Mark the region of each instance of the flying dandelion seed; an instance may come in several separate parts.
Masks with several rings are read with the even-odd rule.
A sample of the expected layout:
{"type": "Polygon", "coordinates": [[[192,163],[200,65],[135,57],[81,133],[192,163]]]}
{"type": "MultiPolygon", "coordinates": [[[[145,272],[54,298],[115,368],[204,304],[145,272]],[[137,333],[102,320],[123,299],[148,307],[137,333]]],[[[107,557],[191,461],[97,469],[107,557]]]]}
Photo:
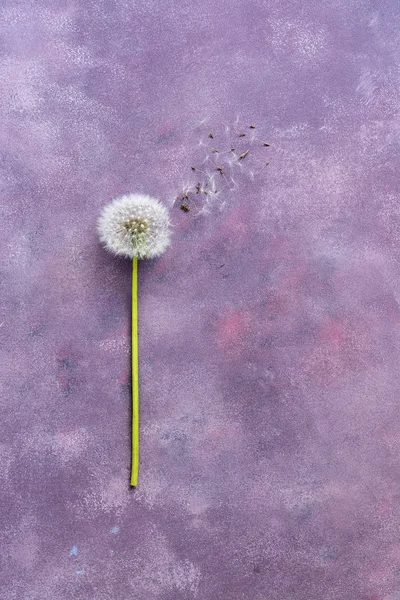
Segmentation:
{"type": "Polygon", "coordinates": [[[188,170],[193,175],[190,184],[184,189],[186,196],[178,195],[179,205],[184,204],[182,209],[185,213],[186,203],[190,210],[191,215],[209,214],[213,207],[221,209],[228,206],[234,192],[240,188],[240,184],[246,181],[253,182],[263,171],[266,165],[266,154],[269,143],[265,141],[265,131],[255,123],[242,121],[238,115],[233,124],[214,124],[208,119],[199,122],[196,131],[200,138],[190,159],[190,151],[187,151],[189,165],[188,170]]]}

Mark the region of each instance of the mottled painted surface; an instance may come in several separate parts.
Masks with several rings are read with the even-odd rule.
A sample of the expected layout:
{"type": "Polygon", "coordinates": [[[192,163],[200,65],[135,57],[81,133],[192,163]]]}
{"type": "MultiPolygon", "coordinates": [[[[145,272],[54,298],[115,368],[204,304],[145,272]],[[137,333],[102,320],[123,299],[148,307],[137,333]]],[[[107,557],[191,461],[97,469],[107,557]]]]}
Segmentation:
{"type": "Polygon", "coordinates": [[[398,600],[400,596],[400,213],[399,196],[400,8],[397,0],[210,0],[173,2],[169,0],[3,0],[0,7],[1,227],[0,371],[1,375],[1,600],[398,600]],[[238,116],[264,126],[271,144],[268,177],[243,185],[225,212],[201,218],[173,209],[174,245],[162,259],[140,267],[140,342],[142,459],[140,488],[129,490],[129,263],[114,259],[99,247],[94,226],[99,210],[111,197],[127,191],[147,192],[165,200],[178,189],[197,139],[190,124],[206,116],[217,128],[238,116]]]}

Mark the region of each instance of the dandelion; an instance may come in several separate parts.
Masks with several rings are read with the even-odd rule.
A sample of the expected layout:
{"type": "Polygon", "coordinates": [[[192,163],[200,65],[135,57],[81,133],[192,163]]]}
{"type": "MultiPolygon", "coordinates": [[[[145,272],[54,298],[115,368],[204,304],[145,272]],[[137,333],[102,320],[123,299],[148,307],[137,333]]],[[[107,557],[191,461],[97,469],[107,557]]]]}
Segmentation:
{"type": "Polygon", "coordinates": [[[132,441],[131,486],[137,486],[139,469],[139,396],[138,373],[138,300],[137,289],[138,259],[150,259],[160,256],[170,245],[171,232],[169,214],[166,208],[158,201],[148,195],[134,194],[130,194],[116,198],[104,208],[98,220],[98,230],[99,236],[106,249],[119,256],[132,259],[132,441]]]}

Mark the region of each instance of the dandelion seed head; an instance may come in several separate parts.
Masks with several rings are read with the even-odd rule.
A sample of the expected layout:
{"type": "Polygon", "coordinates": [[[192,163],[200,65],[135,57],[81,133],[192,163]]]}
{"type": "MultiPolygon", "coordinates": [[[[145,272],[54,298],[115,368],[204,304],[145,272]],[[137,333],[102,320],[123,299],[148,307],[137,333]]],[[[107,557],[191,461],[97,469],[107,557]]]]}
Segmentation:
{"type": "Polygon", "coordinates": [[[98,231],[100,239],[108,250],[117,255],[129,258],[154,258],[162,254],[170,244],[171,231],[168,211],[161,203],[148,195],[134,194],[129,194],[116,198],[104,207],[98,221],[98,231]]]}

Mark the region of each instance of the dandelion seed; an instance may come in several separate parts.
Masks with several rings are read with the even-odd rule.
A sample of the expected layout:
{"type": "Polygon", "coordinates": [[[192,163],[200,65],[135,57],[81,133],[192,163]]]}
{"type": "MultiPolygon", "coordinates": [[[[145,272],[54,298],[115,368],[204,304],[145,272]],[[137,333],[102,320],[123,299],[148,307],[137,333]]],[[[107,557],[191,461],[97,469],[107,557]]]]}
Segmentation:
{"type": "Polygon", "coordinates": [[[214,136],[212,132],[210,132],[208,137],[212,139],[214,139],[214,136]]]}
{"type": "Polygon", "coordinates": [[[185,212],[188,212],[190,210],[188,205],[183,203],[182,203],[180,207],[181,210],[185,212]]]}
{"type": "Polygon", "coordinates": [[[255,129],[256,127],[254,125],[250,125],[250,129],[255,129]]]}
{"type": "Polygon", "coordinates": [[[239,157],[239,160],[243,160],[247,155],[249,152],[249,150],[246,150],[246,151],[242,153],[239,157]]]}
{"type": "Polygon", "coordinates": [[[244,137],[246,134],[243,132],[242,132],[238,134],[239,136],[240,137],[244,137]]]}
{"type": "Polygon", "coordinates": [[[196,167],[195,166],[191,166],[192,171],[196,171],[196,167]]]}
{"type": "Polygon", "coordinates": [[[263,144],[264,147],[268,147],[271,145],[269,143],[265,142],[263,144]]]}

